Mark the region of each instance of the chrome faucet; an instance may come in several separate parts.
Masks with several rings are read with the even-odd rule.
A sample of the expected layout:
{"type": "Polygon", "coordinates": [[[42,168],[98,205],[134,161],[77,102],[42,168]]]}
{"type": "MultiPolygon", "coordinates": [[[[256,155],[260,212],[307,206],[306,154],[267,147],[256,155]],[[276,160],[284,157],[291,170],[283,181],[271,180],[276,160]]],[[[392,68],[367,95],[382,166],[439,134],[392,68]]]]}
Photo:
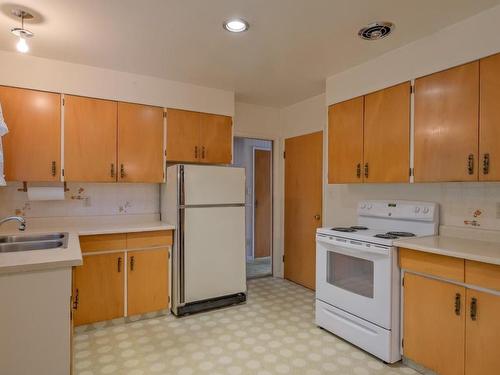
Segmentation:
{"type": "Polygon", "coordinates": [[[12,216],[2,219],[0,219],[0,225],[1,225],[6,222],[15,220],[19,221],[20,224],[18,229],[23,232],[26,228],[26,221],[23,217],[19,216],[12,216]]]}

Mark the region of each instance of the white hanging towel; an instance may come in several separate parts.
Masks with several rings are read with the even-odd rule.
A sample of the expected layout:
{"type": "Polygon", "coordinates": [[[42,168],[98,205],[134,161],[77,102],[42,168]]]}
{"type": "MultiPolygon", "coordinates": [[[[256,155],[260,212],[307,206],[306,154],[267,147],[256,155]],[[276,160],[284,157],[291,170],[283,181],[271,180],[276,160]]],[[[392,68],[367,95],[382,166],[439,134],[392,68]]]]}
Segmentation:
{"type": "Polygon", "coordinates": [[[7,184],[6,183],[4,175],[4,161],[2,145],[2,136],[3,136],[8,133],[8,130],[7,125],[4,120],[1,104],[0,102],[0,186],[4,186],[7,184]]]}

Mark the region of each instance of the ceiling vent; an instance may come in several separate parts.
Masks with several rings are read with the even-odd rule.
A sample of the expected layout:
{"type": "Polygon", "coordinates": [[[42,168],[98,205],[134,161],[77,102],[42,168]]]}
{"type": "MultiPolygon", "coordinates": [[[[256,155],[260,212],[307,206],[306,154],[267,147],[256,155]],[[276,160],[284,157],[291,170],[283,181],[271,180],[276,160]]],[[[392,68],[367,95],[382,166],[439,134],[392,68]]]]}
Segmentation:
{"type": "Polygon", "coordinates": [[[387,37],[392,31],[395,27],[393,23],[389,22],[375,22],[366,26],[359,30],[358,34],[362,39],[369,40],[378,40],[387,37]]]}

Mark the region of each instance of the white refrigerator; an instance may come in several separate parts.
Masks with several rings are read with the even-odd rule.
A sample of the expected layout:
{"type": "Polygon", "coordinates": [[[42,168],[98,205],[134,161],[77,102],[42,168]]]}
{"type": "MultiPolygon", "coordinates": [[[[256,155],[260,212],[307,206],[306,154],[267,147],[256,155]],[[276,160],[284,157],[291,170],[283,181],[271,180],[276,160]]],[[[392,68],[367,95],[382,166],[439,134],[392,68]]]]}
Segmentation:
{"type": "Polygon", "coordinates": [[[161,214],[162,220],[176,225],[171,265],[172,274],[171,295],[171,308],[173,313],[178,316],[246,301],[245,224],[245,168],[214,166],[188,165],[178,164],[167,168],[166,184],[161,185],[161,214]]]}

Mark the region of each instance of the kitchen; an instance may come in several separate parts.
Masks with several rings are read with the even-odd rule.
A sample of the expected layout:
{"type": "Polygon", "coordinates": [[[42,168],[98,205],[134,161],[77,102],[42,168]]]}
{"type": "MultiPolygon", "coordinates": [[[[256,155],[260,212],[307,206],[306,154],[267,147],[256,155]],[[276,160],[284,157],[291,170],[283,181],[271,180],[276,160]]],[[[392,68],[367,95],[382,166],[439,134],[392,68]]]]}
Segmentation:
{"type": "MultiPolygon", "coordinates": [[[[2,136],[7,187],[0,187],[0,217],[19,215],[26,218],[26,233],[69,233],[68,250],[76,243],[84,258],[108,255],[115,271],[118,254],[123,254],[119,317],[76,327],[73,333],[74,373],[358,373],[383,374],[433,371],[440,374],[494,374],[498,364],[491,354],[498,328],[489,315],[498,312],[498,282],[496,246],[500,225],[497,212],[500,200],[495,155],[495,125],[488,125],[488,118],[499,118],[487,97],[496,90],[495,56],[500,50],[495,32],[500,10],[495,2],[422,4],[411,11],[391,4],[352,19],[353,10],[329,4],[333,13],[320,12],[327,3],[310,7],[296,1],[307,16],[334,18],[352,32],[321,31],[323,40],[336,40],[350,58],[346,66],[329,59],[331,67],[322,71],[320,88],[299,94],[290,88],[267,100],[242,95],[229,84],[198,86],[155,77],[154,70],[138,72],[124,65],[109,66],[91,58],[92,48],[73,58],[47,54],[42,45],[49,42],[50,22],[24,23],[36,36],[25,40],[33,51],[25,54],[14,52],[16,39],[8,31],[20,25],[19,19],[2,15],[2,25],[6,32],[0,77],[2,89],[16,88],[51,94],[54,111],[47,117],[58,135],[49,137],[38,129],[16,138],[24,148],[13,148],[8,135],[2,136]],[[163,178],[164,161],[200,164],[203,146],[210,157],[215,146],[219,159],[206,164],[230,164],[233,136],[273,140],[272,278],[248,280],[246,303],[178,318],[169,309],[147,312],[145,317],[124,318],[125,304],[125,274],[134,251],[160,251],[162,259],[174,256],[179,235],[177,223],[160,221],[163,178]],[[371,201],[387,201],[381,212],[394,214],[406,201],[438,203],[431,220],[439,221],[439,237],[397,238],[392,245],[408,249],[394,255],[406,278],[401,301],[401,325],[405,346],[397,351],[404,361],[389,365],[359,348],[367,349],[338,332],[328,333],[317,328],[315,314],[316,265],[315,229],[363,225],[361,204],[375,204],[371,201]],[[158,115],[158,133],[139,132],[121,121],[123,111],[146,107],[158,115]],[[356,33],[374,19],[394,21],[392,35],[377,41],[362,40],[356,33]],[[457,99],[447,107],[419,95],[439,93],[442,83],[451,83],[457,99]],[[107,107],[109,128],[93,127],[88,113],[98,105],[85,102],[99,103],[107,107]],[[185,129],[196,122],[216,126],[204,139],[188,139],[185,129]],[[24,183],[33,196],[38,188],[51,188],[65,200],[41,201],[29,200],[24,183]],[[344,102],[357,104],[344,128],[337,118],[344,102]],[[429,305],[433,306],[441,321],[411,319],[427,316],[429,305]],[[445,127],[450,123],[464,125],[448,129],[448,139],[432,125],[445,127]],[[432,335],[433,324],[458,336],[432,335]],[[102,142],[98,154],[87,151],[95,139],[102,142]],[[428,304],[411,304],[420,298],[417,291],[424,291],[428,304]],[[135,149],[139,136],[152,146],[135,149]],[[111,243],[98,243],[100,235],[113,235],[111,243]],[[344,143],[350,146],[339,158],[335,153],[344,143]],[[224,141],[209,145],[216,132],[224,141]],[[461,368],[446,368],[445,363],[463,363],[461,368]],[[449,111],[438,120],[424,117],[449,111]],[[136,171],[147,173],[128,183],[136,171]],[[231,128],[223,126],[226,117],[232,118],[231,128]],[[440,296],[429,295],[429,290],[443,290],[440,296]],[[133,170],[133,163],[152,167],[133,170]],[[185,154],[169,158],[176,148],[185,154]],[[428,26],[419,29],[412,18],[428,26]],[[98,136],[75,135],[100,131],[98,136]],[[357,47],[348,55],[348,43],[357,47]],[[13,163],[20,174],[13,177],[13,163]],[[175,115],[180,125],[176,136],[175,115]],[[396,147],[379,147],[386,142],[396,147]],[[419,329],[412,331],[412,321],[419,329]]],[[[268,22],[256,14],[258,6],[235,8],[227,3],[211,10],[218,18],[213,38],[223,38],[233,48],[243,48],[268,22]],[[219,25],[234,13],[248,20],[248,32],[229,34],[219,25]]],[[[10,294],[11,288],[23,286],[14,280],[1,286],[3,297],[33,311],[34,306],[56,322],[66,318],[67,301],[50,305],[37,293],[29,302],[10,294]]],[[[58,13],[67,10],[62,2],[48,1],[46,5],[26,2],[34,14],[71,23],[73,17],[88,17],[96,14],[81,4],[80,15],[58,13]]],[[[75,298],[68,272],[57,275],[68,281],[40,285],[40,291],[60,285],[60,295],[75,298]]],[[[40,335],[46,347],[55,346],[38,324],[26,325],[20,339],[40,335]]],[[[2,108],[12,137],[18,137],[15,126],[2,96],[2,108]]],[[[257,92],[278,84],[280,79],[268,82],[255,82],[247,87],[257,92]]],[[[115,51],[104,41],[106,47],[95,46],[103,56],[132,52],[128,49],[115,51]]],[[[19,223],[11,222],[1,225],[2,234],[19,234],[19,223]]],[[[186,10],[180,2],[168,10],[181,16],[186,10]]],[[[162,287],[173,287],[171,268],[162,277],[168,280],[162,287]]],[[[25,314],[2,307],[2,317],[25,314]]],[[[0,268],[7,268],[8,253],[1,253],[0,268]]],[[[19,366],[25,352],[19,351],[11,365],[19,366]]],[[[128,3],[133,16],[148,18],[128,3]]],[[[306,23],[292,24],[313,35],[306,23]]],[[[31,262],[44,253],[31,251],[31,262]]],[[[136,290],[142,300],[145,288],[141,285],[136,290]]],[[[415,226],[393,230],[415,232],[415,226]]],[[[29,373],[16,366],[11,373],[29,373]]],[[[280,15],[278,4],[268,10],[280,15]]],[[[96,292],[104,285],[98,276],[96,292]]],[[[211,29],[214,20],[202,20],[211,29]]],[[[7,353],[5,340],[1,343],[2,353],[7,353]]],[[[193,82],[170,73],[171,78],[193,82]]],[[[151,261],[150,269],[154,271],[157,260],[151,261]]],[[[119,15],[130,16],[125,8],[119,15]]],[[[20,277],[25,271],[9,275],[20,277]]],[[[141,262],[136,258],[136,272],[141,262]]]]}

